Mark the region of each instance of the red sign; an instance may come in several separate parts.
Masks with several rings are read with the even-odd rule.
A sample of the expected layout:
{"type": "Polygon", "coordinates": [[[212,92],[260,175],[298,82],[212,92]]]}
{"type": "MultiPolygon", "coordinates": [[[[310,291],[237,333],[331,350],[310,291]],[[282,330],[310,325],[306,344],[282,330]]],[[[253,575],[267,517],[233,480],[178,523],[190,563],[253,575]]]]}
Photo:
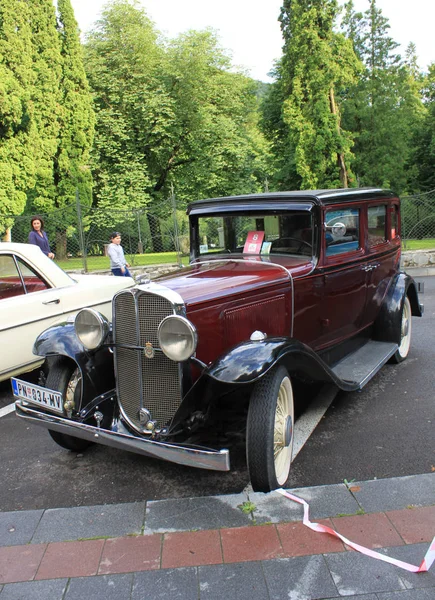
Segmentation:
{"type": "Polygon", "coordinates": [[[246,254],[259,254],[261,249],[262,244],[264,237],[264,231],[250,231],[247,236],[243,252],[246,254]]]}

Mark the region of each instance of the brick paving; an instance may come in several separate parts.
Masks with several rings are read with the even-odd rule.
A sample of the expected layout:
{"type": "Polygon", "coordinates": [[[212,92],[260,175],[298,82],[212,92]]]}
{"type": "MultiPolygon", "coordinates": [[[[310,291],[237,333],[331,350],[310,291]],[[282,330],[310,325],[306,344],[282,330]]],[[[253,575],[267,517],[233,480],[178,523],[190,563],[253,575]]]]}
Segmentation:
{"type": "MultiPolygon", "coordinates": [[[[18,512],[0,514],[0,600],[35,600],[46,598],[64,600],[88,597],[105,600],[147,600],[172,598],[210,600],[293,598],[297,600],[328,599],[350,596],[362,600],[435,600],[435,574],[432,568],[428,573],[414,574],[353,551],[334,536],[314,532],[302,524],[301,513],[290,501],[277,494],[262,495],[258,516],[254,509],[244,525],[183,530],[182,518],[167,531],[162,531],[161,523],[167,522],[168,516],[157,502],[144,510],[136,505],[125,505],[127,529],[123,535],[106,537],[101,533],[106,524],[102,521],[99,539],[74,539],[73,528],[67,530],[63,521],[57,530],[52,515],[22,513],[22,523],[18,512]],[[154,534],[146,526],[146,520],[154,523],[154,534]],[[161,520],[149,518],[152,511],[160,514],[161,520]],[[60,531],[70,541],[59,541],[60,531]],[[52,521],[52,531],[47,526],[47,519],[52,521]],[[146,514],[145,520],[136,517],[146,514]]],[[[409,498],[409,487],[418,483],[426,490],[423,507],[415,496],[412,503],[393,510],[366,512],[356,496],[364,495],[366,481],[345,492],[357,500],[359,513],[343,516],[332,507],[330,517],[316,520],[331,527],[352,541],[413,564],[419,565],[435,533],[435,476],[431,474],[390,480],[390,484],[400,496],[407,502],[409,498]]],[[[80,523],[78,529],[81,535],[88,519],[93,522],[106,512],[109,517],[106,531],[113,532],[113,514],[122,514],[122,505],[110,507],[85,507],[73,510],[80,523]]],[[[317,506],[310,520],[326,511],[320,495],[331,500],[331,490],[325,487],[291,491],[317,506]]],[[[233,500],[221,502],[226,512],[230,503],[239,512],[245,498],[241,494],[238,506],[233,500]]],[[[183,515],[183,503],[188,507],[189,499],[178,499],[179,514],[183,515]]],[[[119,521],[116,526],[120,532],[123,526],[119,521]]],[[[250,494],[250,501],[260,494],[250,494]]],[[[216,509],[216,498],[210,500],[216,509]]],[[[366,484],[374,490],[372,482],[366,484]]]]}

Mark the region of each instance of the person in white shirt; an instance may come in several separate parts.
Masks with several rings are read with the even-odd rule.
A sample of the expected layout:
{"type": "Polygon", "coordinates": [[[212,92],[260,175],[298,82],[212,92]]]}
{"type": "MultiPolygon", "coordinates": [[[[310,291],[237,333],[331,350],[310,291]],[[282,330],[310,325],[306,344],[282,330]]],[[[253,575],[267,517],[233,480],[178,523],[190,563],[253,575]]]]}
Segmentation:
{"type": "Polygon", "coordinates": [[[113,232],[110,236],[111,243],[109,244],[107,252],[110,259],[110,265],[113,275],[117,276],[132,277],[128,269],[129,265],[126,261],[125,258],[123,249],[121,245],[121,234],[118,232],[113,232]]]}

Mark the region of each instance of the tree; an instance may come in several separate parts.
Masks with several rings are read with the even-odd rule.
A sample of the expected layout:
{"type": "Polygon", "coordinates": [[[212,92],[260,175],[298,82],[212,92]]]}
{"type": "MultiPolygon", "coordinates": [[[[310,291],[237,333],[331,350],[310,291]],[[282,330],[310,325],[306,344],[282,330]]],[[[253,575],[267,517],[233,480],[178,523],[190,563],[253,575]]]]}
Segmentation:
{"type": "MultiPolygon", "coordinates": [[[[258,128],[257,85],[243,74],[230,72],[231,63],[211,31],[198,32],[190,31],[171,41],[160,39],[145,11],[132,1],[118,0],[106,6],[101,19],[86,41],[86,62],[90,84],[94,92],[97,117],[94,156],[95,196],[99,205],[109,209],[152,206],[154,212],[158,212],[173,185],[178,199],[182,201],[200,196],[249,191],[259,188],[267,173],[267,145],[258,128]]],[[[154,234],[158,236],[155,222],[149,222],[154,234]]]]}
{"type": "Polygon", "coordinates": [[[403,61],[395,51],[398,45],[389,35],[389,25],[388,20],[377,7],[376,0],[369,0],[369,10],[363,13],[356,13],[352,2],[347,3],[343,26],[353,44],[355,51],[363,62],[364,68],[358,83],[348,90],[343,113],[343,122],[346,128],[354,133],[355,141],[354,151],[355,157],[354,167],[360,185],[377,185],[386,187],[391,186],[399,192],[407,188],[407,174],[406,165],[410,155],[412,134],[422,115],[422,111],[415,56],[415,47],[409,46],[407,61],[403,61]]]}
{"type": "Polygon", "coordinates": [[[155,192],[159,191],[159,186],[173,181],[179,199],[190,199],[207,196],[217,196],[258,191],[268,173],[269,164],[268,146],[258,127],[258,84],[243,74],[230,71],[231,62],[211,31],[196,32],[191,31],[178,37],[169,44],[167,55],[167,73],[166,88],[173,102],[174,117],[169,144],[162,149],[165,155],[159,162],[150,161],[151,168],[157,167],[155,192]]]}
{"type": "Polygon", "coordinates": [[[70,0],[58,0],[59,26],[62,59],[61,96],[62,111],[60,117],[60,123],[59,144],[55,160],[55,181],[57,190],[56,201],[56,206],[60,207],[75,202],[76,187],[79,191],[80,203],[90,205],[92,200],[92,179],[90,167],[90,151],[93,141],[95,119],[91,95],[84,68],[82,48],[80,41],[78,28],[71,5],[70,0]]]}
{"type": "Polygon", "coordinates": [[[32,59],[32,67],[35,78],[31,91],[32,116],[37,133],[37,139],[34,147],[36,164],[35,177],[35,184],[27,193],[29,208],[41,211],[47,210],[54,205],[56,194],[56,187],[54,177],[54,158],[58,150],[61,107],[61,77],[62,69],[61,46],[56,24],[55,8],[51,0],[27,0],[30,18],[32,41],[31,55],[32,59]]]}
{"type": "Polygon", "coordinates": [[[94,182],[94,196],[99,206],[110,208],[124,208],[145,206],[149,202],[152,183],[149,177],[145,153],[149,142],[147,135],[151,124],[155,138],[153,142],[158,144],[164,136],[165,124],[172,114],[171,104],[157,78],[163,54],[157,44],[157,33],[144,11],[128,1],[118,1],[106,6],[99,21],[86,39],[85,50],[87,75],[94,97],[96,115],[95,138],[92,161],[94,182]]]}
{"type": "MultiPolygon", "coordinates": [[[[20,214],[24,209],[27,197],[26,192],[28,188],[34,185],[36,132],[33,122],[33,111],[31,99],[31,93],[35,80],[35,75],[32,69],[32,41],[30,23],[30,9],[27,1],[3,0],[0,6],[0,181],[0,215],[20,214]]],[[[13,223],[0,216],[0,230],[4,231],[13,223]]]]}
{"type": "Polygon", "coordinates": [[[275,80],[270,86],[260,105],[261,115],[260,126],[271,147],[272,163],[270,182],[272,189],[283,190],[297,190],[302,188],[302,180],[297,171],[295,157],[295,149],[292,143],[288,124],[283,118],[283,108],[286,97],[286,89],[282,75],[282,61],[278,61],[272,74],[275,80]]]}
{"type": "Polygon", "coordinates": [[[359,68],[359,63],[348,40],[333,31],[338,8],[336,0],[284,0],[280,18],[284,41],[284,53],[280,69],[284,95],[283,119],[288,127],[291,146],[294,151],[294,160],[296,171],[300,177],[302,188],[331,187],[346,187],[354,182],[350,168],[352,139],[350,134],[341,127],[340,96],[342,90],[354,82],[359,68]]]}
{"type": "Polygon", "coordinates": [[[414,191],[430,191],[435,189],[435,62],[429,66],[429,70],[423,81],[423,87],[425,102],[425,114],[419,126],[415,131],[414,138],[414,150],[410,161],[412,166],[415,171],[415,176],[414,191]]]}

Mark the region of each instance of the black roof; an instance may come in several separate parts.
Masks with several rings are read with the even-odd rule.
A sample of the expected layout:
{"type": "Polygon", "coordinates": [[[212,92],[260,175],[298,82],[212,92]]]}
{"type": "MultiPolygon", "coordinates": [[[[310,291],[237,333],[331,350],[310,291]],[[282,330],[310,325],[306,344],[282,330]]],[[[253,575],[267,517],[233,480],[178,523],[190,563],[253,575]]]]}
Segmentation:
{"type": "Polygon", "coordinates": [[[358,188],[311,190],[272,192],[213,198],[200,200],[190,203],[187,210],[188,215],[192,212],[199,213],[209,211],[214,209],[218,212],[222,210],[224,205],[229,206],[235,206],[247,208],[251,207],[264,208],[269,208],[286,203],[297,204],[299,208],[303,208],[304,203],[320,205],[326,205],[344,202],[354,202],[360,200],[366,200],[384,198],[392,198],[397,197],[392,191],[374,187],[358,188]]]}

